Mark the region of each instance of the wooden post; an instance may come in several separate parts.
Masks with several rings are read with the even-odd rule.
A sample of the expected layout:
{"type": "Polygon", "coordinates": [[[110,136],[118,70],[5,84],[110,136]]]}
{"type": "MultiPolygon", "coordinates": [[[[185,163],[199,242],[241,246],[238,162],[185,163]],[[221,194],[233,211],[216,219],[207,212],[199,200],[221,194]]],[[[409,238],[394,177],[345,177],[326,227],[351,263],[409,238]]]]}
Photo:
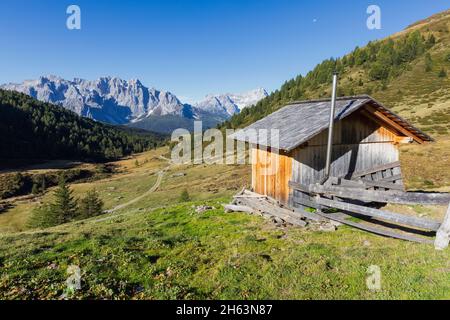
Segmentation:
{"type": "Polygon", "coordinates": [[[450,239],[450,204],[449,204],[444,220],[437,232],[435,242],[435,246],[436,250],[443,250],[448,247],[450,239]]]}

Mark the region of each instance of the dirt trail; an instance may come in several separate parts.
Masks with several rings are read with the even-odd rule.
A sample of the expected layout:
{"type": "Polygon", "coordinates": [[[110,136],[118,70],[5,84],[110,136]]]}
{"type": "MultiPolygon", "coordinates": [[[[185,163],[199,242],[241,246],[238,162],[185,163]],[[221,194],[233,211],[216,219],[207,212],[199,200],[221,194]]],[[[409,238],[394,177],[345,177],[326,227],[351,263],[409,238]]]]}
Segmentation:
{"type": "MultiPolygon", "coordinates": [[[[170,164],[164,168],[160,170],[156,173],[158,177],[156,181],[150,189],[141,195],[123,204],[117,206],[109,210],[106,210],[105,213],[113,213],[118,210],[122,209],[139,201],[157,190],[161,184],[164,176],[167,171],[174,165],[171,160],[161,155],[160,158],[168,162],[170,164]]],[[[63,224],[57,226],[48,228],[44,230],[38,230],[24,231],[13,233],[0,234],[0,238],[7,236],[25,234],[52,233],[60,232],[61,227],[67,224],[63,224]]],[[[104,217],[99,217],[98,219],[92,220],[90,218],[90,222],[96,223],[108,220],[122,216],[129,213],[122,213],[120,214],[115,214],[104,217]]],[[[68,224],[74,224],[83,223],[84,220],[80,221],[69,222],[68,224]]]]}
{"type": "Polygon", "coordinates": [[[162,179],[165,173],[166,169],[165,169],[158,172],[157,173],[157,179],[154,185],[147,191],[141,195],[125,203],[119,205],[111,209],[105,211],[105,213],[112,213],[116,211],[124,208],[137,202],[146,197],[150,194],[156,191],[159,187],[162,181],[162,179]]]}
{"type": "Polygon", "coordinates": [[[162,156],[160,156],[160,158],[169,162],[169,165],[166,167],[157,172],[157,179],[154,185],[147,191],[141,195],[125,203],[119,205],[111,209],[105,211],[105,213],[112,213],[118,210],[122,209],[139,201],[146,197],[157,190],[159,187],[166,172],[172,165],[172,164],[169,159],[166,158],[162,156]]]}

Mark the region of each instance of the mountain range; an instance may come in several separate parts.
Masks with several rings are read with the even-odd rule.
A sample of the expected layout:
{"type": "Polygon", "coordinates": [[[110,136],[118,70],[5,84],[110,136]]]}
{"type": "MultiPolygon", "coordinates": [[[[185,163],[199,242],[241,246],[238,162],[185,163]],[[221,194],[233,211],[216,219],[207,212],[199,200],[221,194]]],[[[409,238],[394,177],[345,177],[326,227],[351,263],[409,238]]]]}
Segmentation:
{"type": "Polygon", "coordinates": [[[261,88],[241,94],[230,94],[208,95],[204,100],[194,104],[183,103],[171,92],[146,87],[137,79],[128,81],[115,77],[102,77],[93,81],[75,78],[71,81],[52,75],[33,80],[29,80],[16,84],[12,83],[1,85],[1,89],[24,93],[43,102],[56,104],[74,112],[79,115],[110,124],[127,125],[167,133],[179,127],[191,129],[194,120],[202,120],[205,127],[212,127],[238,113],[244,108],[255,104],[262,99],[268,96],[267,91],[261,88]]]}

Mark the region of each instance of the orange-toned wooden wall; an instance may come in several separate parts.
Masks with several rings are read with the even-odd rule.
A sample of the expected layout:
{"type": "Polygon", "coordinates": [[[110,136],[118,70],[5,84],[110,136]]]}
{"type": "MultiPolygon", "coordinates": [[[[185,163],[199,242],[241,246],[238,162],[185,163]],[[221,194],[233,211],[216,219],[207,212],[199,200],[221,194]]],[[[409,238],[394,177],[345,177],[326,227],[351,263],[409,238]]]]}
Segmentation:
{"type": "Polygon", "coordinates": [[[282,202],[287,203],[289,199],[289,182],[292,176],[292,158],[289,154],[281,153],[272,153],[269,149],[267,150],[252,147],[252,188],[257,193],[266,195],[274,198],[282,202]]]}

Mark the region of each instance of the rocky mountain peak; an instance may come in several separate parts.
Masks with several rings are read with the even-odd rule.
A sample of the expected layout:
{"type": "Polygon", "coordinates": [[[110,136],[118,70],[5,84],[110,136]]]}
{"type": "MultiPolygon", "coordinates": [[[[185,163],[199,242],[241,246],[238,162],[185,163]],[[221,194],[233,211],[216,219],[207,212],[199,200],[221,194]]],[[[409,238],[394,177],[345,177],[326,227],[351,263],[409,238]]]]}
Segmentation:
{"type": "Polygon", "coordinates": [[[227,119],[244,108],[256,103],[267,95],[266,91],[260,88],[240,94],[209,95],[202,101],[194,105],[184,104],[172,92],[145,87],[139,79],[124,80],[117,77],[106,76],[93,80],[88,80],[76,78],[71,81],[54,75],[46,75],[34,80],[28,80],[17,84],[11,83],[0,86],[2,89],[18,91],[29,95],[39,100],[59,105],[80,115],[111,124],[126,124],[131,122],[135,123],[144,119],[153,117],[174,116],[186,119],[195,119],[212,120],[216,123],[227,119]]]}

